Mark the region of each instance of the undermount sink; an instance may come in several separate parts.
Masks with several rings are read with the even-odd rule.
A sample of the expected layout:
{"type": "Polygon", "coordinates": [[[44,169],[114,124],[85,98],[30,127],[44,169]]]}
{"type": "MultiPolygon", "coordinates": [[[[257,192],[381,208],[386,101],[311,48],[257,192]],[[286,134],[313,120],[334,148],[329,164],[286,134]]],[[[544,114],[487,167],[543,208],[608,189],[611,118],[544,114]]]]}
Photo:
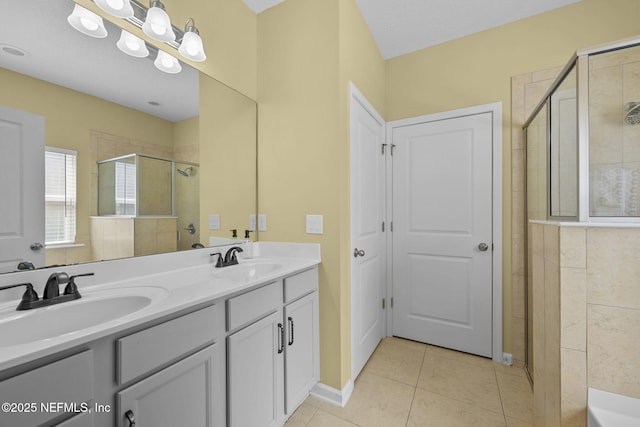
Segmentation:
{"type": "Polygon", "coordinates": [[[36,309],[6,313],[0,316],[0,347],[18,345],[55,338],[83,330],[101,324],[113,321],[141,310],[169,293],[165,288],[145,286],[143,287],[131,287],[115,289],[90,291],[83,295],[81,299],[73,301],[36,309]]]}
{"type": "Polygon", "coordinates": [[[235,282],[246,282],[251,281],[272,273],[284,267],[281,263],[268,261],[242,261],[240,264],[215,270],[215,276],[219,278],[225,278],[235,282]]]}

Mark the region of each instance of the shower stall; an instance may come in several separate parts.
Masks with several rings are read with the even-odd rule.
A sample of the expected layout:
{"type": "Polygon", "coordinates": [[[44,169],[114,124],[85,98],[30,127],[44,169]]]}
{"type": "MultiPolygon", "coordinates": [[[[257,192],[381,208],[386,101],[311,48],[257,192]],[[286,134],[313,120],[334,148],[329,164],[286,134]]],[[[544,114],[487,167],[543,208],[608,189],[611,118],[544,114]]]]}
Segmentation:
{"type": "MultiPolygon", "coordinates": [[[[534,354],[534,338],[544,339],[546,333],[556,334],[555,326],[548,331],[535,331],[535,314],[543,310],[542,322],[549,320],[557,308],[559,318],[558,343],[564,338],[569,323],[575,320],[563,309],[568,297],[558,303],[547,295],[546,300],[553,307],[535,307],[536,292],[543,293],[535,288],[535,275],[549,286],[549,270],[555,265],[542,263],[542,270],[535,271],[535,255],[546,257],[550,249],[532,247],[537,225],[544,227],[551,224],[560,235],[557,265],[562,266],[562,259],[572,253],[570,246],[564,253],[567,240],[561,240],[578,227],[621,227],[640,222],[638,199],[640,160],[640,39],[633,39],[581,50],[572,57],[524,125],[526,137],[526,211],[527,236],[525,261],[526,265],[526,368],[532,382],[539,355],[534,354]]],[[[560,281],[559,292],[566,292],[567,287],[560,281]]],[[[569,346],[582,349],[584,339],[577,344],[569,346]]]]}
{"type": "Polygon", "coordinates": [[[108,259],[116,257],[134,256],[190,249],[194,243],[199,242],[199,165],[195,163],[183,162],[140,154],[131,154],[98,162],[98,216],[92,218],[92,241],[96,241],[95,250],[97,259],[108,259]],[[110,244],[100,245],[105,228],[121,231],[114,236],[107,236],[107,239],[116,240],[110,244]],[[108,254],[105,247],[112,248],[108,254]]]}

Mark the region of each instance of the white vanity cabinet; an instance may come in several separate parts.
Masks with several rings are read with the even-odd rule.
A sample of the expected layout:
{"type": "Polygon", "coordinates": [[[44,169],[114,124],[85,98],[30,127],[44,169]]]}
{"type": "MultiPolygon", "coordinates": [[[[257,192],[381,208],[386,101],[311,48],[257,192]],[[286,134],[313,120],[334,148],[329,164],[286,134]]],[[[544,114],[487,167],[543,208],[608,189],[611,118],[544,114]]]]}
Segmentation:
{"type": "Polygon", "coordinates": [[[225,420],[223,356],[222,344],[218,342],[222,328],[216,328],[216,324],[222,324],[221,306],[213,305],[116,340],[117,356],[117,379],[120,384],[126,384],[139,378],[144,378],[116,393],[117,425],[122,427],[139,426],[195,426],[210,427],[223,425],[225,420]],[[164,367],[150,376],[144,376],[160,367],[164,367]]]}
{"type": "Polygon", "coordinates": [[[119,409],[121,425],[125,427],[140,426],[217,426],[221,423],[214,423],[215,416],[220,414],[223,408],[216,404],[215,383],[221,380],[219,367],[220,363],[219,344],[214,344],[125,389],[117,394],[117,405],[119,409]]]}
{"type": "Polygon", "coordinates": [[[0,426],[16,426],[25,427],[38,426],[49,423],[58,418],[68,418],[70,413],[79,412],[67,422],[70,426],[82,419],[86,426],[92,426],[92,414],[87,411],[94,396],[93,367],[93,353],[90,349],[29,370],[0,382],[0,399],[3,404],[3,408],[0,412],[0,426]]]}
{"type": "Polygon", "coordinates": [[[250,426],[255,427],[280,426],[306,398],[319,377],[319,332],[318,327],[317,268],[310,269],[227,300],[227,327],[229,334],[227,340],[228,400],[228,425],[232,427],[250,426]]]}

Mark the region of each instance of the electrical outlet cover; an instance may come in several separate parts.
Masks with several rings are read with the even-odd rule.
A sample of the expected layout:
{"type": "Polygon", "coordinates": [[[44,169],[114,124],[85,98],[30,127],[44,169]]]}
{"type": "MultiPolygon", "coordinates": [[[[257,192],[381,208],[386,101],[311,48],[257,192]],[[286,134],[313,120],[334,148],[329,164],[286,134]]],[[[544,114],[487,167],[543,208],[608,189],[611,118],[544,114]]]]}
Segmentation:
{"type": "Polygon", "coordinates": [[[211,230],[219,230],[220,228],[220,215],[218,214],[212,214],[208,216],[209,228],[211,230]]]}
{"type": "Polygon", "coordinates": [[[309,234],[323,234],[323,215],[306,215],[306,232],[309,234]]]}

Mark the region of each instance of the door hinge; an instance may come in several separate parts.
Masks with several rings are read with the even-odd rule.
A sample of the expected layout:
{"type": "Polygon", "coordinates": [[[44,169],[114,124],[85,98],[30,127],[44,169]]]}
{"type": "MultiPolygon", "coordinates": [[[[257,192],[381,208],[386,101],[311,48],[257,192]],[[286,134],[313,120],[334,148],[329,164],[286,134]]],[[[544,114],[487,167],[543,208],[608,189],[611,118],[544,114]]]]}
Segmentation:
{"type": "Polygon", "coordinates": [[[385,232],[385,222],[382,222],[382,232],[385,232]]]}
{"type": "Polygon", "coordinates": [[[382,300],[382,309],[385,309],[386,303],[384,297],[382,300]]]}
{"type": "Polygon", "coordinates": [[[492,251],[494,251],[494,245],[492,242],[491,247],[492,251]]]}
{"type": "Polygon", "coordinates": [[[390,231],[393,232],[393,221],[391,221],[390,224],[390,231]]]}
{"type": "Polygon", "coordinates": [[[391,144],[390,147],[391,147],[391,151],[390,153],[392,157],[393,155],[395,146],[396,146],[395,144],[391,144]]]}
{"type": "Polygon", "coordinates": [[[394,300],[392,296],[390,299],[390,307],[393,308],[393,306],[394,300]]]}
{"type": "Polygon", "coordinates": [[[381,154],[384,155],[385,153],[385,149],[387,145],[388,144],[385,143],[381,144],[381,154]]]}

